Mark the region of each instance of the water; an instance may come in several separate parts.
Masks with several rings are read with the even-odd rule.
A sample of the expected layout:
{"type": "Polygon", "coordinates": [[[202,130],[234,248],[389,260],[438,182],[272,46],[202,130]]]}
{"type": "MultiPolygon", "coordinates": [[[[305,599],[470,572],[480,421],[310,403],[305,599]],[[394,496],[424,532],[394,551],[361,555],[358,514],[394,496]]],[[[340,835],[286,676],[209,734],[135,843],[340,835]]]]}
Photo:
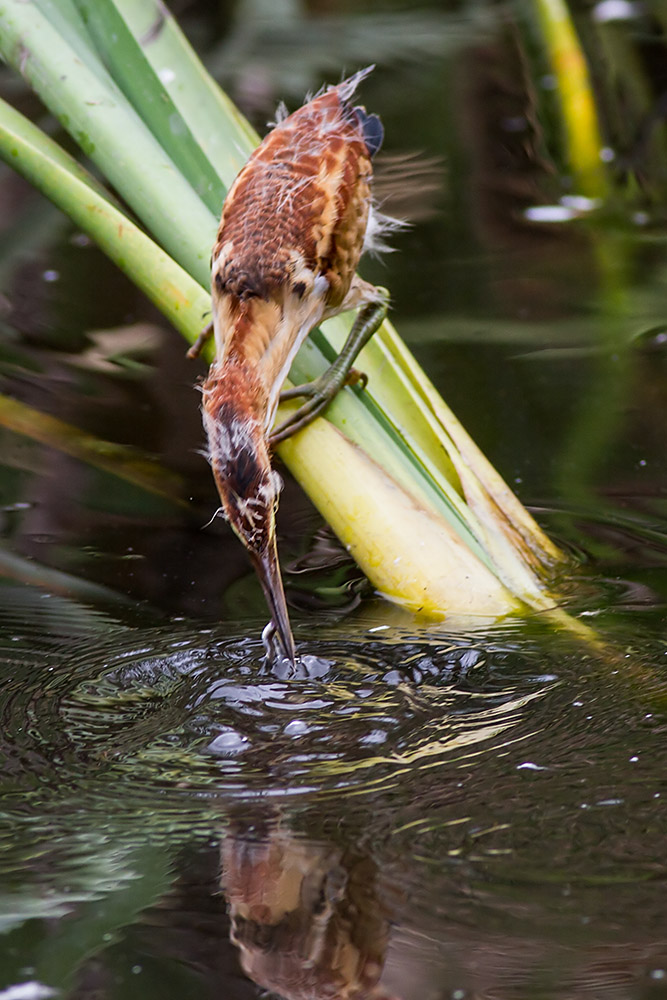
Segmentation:
{"type": "Polygon", "coordinates": [[[385,996],[658,996],[664,963],[663,843],[665,650],[656,615],[649,614],[630,648],[617,633],[615,646],[600,653],[542,627],[501,626],[478,634],[377,625],[363,612],[342,632],[313,618],[296,637],[312,675],[280,680],[264,665],[259,641],[186,622],[151,628],[129,626],[56,597],[6,587],[2,613],[3,798],[0,864],[3,980],[16,983],[29,977],[83,996],[102,978],[120,993],[133,988],[157,995],[175,962],[188,990],[254,996],[239,982],[238,960],[263,988],[298,996],[297,982],[319,991],[341,974],[342,953],[372,980],[380,970],[385,996]],[[238,951],[229,943],[230,920],[238,951]]]}
{"type": "MultiPolygon", "coordinates": [[[[1,391],[149,459],[122,476],[6,430],[0,431],[0,754],[0,998],[262,997],[427,1000],[654,1000],[667,995],[665,880],[667,509],[665,503],[664,164],[647,152],[639,190],[623,188],[608,216],[529,225],[524,210],[561,203],[569,182],[543,103],[537,102],[545,149],[534,142],[535,107],[521,58],[533,51],[514,21],[484,11],[444,15],[437,5],[412,5],[410,21],[367,21],[361,5],[340,36],[327,23],[290,21],[246,34],[240,69],[223,47],[210,51],[229,71],[236,94],[261,121],[276,97],[295,98],[344,63],[379,61],[364,98],[385,120],[389,147],[447,156],[434,192],[416,202],[419,221],[397,240],[399,253],[366,266],[366,276],[392,288],[396,324],[468,429],[554,537],[575,553],[579,567],[570,612],[589,632],[559,629],[542,617],[487,625],[421,622],[374,597],[291,481],[281,499],[279,531],[300,661],[296,675],[266,666],[260,635],[267,612],[239,544],[218,521],[203,529],[217,503],[201,447],[195,368],[184,364],[182,343],[86,241],[6,173],[0,179],[7,211],[0,263],[6,302],[0,346],[1,391]],[[288,37],[309,40],[297,60],[288,37]]],[[[613,54],[638,41],[656,94],[663,75],[653,28],[644,22],[615,26],[613,54]]],[[[632,131],[610,113],[609,137],[626,156],[632,131]]],[[[208,14],[186,24],[205,40],[208,14]]]]}

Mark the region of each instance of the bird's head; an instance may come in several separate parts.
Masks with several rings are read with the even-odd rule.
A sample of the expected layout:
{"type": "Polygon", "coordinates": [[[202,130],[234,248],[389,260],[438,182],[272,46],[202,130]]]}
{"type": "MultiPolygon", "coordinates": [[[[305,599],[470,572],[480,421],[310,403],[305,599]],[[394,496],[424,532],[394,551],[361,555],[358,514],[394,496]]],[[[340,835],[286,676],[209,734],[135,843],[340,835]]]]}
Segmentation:
{"type": "Polygon", "coordinates": [[[223,367],[213,364],[203,387],[203,417],[208,439],[209,458],[225,517],[248,551],[264,592],[284,655],[295,664],[295,650],[280,571],[275,534],[275,512],[282,483],[279,475],[271,467],[264,427],[266,404],[262,387],[245,366],[227,365],[223,367]]]}

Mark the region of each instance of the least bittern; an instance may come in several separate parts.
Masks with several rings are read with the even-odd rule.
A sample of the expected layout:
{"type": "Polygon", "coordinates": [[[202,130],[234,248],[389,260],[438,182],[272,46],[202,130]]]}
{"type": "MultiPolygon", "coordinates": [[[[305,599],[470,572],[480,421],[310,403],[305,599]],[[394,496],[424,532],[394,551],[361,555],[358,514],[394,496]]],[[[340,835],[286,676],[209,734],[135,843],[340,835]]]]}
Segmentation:
{"type": "Polygon", "coordinates": [[[273,618],[264,637],[268,645],[276,634],[284,655],[294,664],[295,650],[279,567],[275,534],[275,511],[282,480],[271,467],[270,448],[300,429],[324,409],[348,379],[354,359],[387,314],[388,293],[364,281],[354,274],[363,250],[377,234],[379,216],[373,212],[370,186],[372,174],[371,158],[382,143],[383,131],[379,118],[349,103],[359,82],[368,74],[369,68],[318,95],[288,117],[283,114],[238,175],[227,196],[212,257],[212,324],[189,353],[195,355],[212,331],[215,335],[216,358],[203,385],[203,416],[211,465],[225,516],[250,553],[273,618]],[[272,430],[282,386],[297,351],[310,331],[325,319],[355,307],[361,307],[340,356],[317,381],[284,392],[281,398],[303,396],[307,400],[282,425],[272,430]]]}

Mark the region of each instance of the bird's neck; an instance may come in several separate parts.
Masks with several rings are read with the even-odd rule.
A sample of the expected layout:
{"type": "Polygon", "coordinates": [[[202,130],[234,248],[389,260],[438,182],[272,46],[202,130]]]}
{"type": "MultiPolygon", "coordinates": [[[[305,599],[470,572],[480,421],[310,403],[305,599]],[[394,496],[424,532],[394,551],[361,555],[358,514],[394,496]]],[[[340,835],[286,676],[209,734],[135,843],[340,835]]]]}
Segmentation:
{"type": "Polygon", "coordinates": [[[286,300],[279,302],[254,298],[231,307],[229,302],[221,302],[215,313],[216,337],[219,377],[230,380],[234,393],[251,394],[264,406],[261,416],[265,431],[269,430],[274,418],[280,391],[295,355],[311,329],[321,318],[322,309],[319,305],[315,311],[289,295],[286,300]]]}
{"type": "Polygon", "coordinates": [[[221,361],[215,361],[211,366],[203,386],[204,413],[208,421],[218,423],[228,427],[240,422],[262,428],[264,423],[268,404],[267,394],[262,381],[258,376],[255,368],[249,360],[232,352],[221,361]]]}

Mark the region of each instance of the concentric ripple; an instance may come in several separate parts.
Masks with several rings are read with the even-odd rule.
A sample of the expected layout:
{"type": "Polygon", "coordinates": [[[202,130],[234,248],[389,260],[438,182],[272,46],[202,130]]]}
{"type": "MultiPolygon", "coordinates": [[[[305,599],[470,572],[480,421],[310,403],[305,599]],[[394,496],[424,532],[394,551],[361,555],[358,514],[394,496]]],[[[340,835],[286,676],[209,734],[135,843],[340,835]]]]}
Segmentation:
{"type": "Polygon", "coordinates": [[[234,796],[296,794],[392,785],[404,771],[450,760],[462,766],[479,755],[528,736],[531,726],[520,727],[526,704],[548,691],[557,679],[536,670],[536,649],[502,634],[480,637],[425,631],[422,636],[388,627],[378,636],[361,627],[342,643],[333,628],[322,627],[300,644],[306,650],[295,677],[268,670],[259,641],[227,637],[180,622],[153,629],[129,629],[95,614],[77,617],[72,606],[58,600],[61,627],[46,641],[41,627],[39,639],[17,623],[0,651],[9,680],[1,692],[0,711],[5,737],[5,775],[16,774],[17,791],[36,779],[41,789],[105,797],[116,795],[118,778],[127,778],[122,791],[127,801],[169,791],[234,796]]]}
{"type": "MultiPolygon", "coordinates": [[[[618,878],[619,863],[645,875],[648,860],[627,836],[630,814],[650,823],[666,761],[659,736],[666,681],[654,665],[663,640],[649,637],[641,655],[618,636],[613,648],[587,647],[583,639],[517,624],[471,633],[377,624],[377,618],[346,620],[344,629],[314,616],[296,637],[301,658],[296,673],[266,667],[261,641],[177,620],[150,627],[130,627],[61,599],[7,590],[0,612],[0,656],[5,683],[1,690],[0,872],[30,871],[21,889],[30,907],[38,900],[41,913],[57,913],[77,892],[98,894],[109,879],[132,879],[134,851],[147,835],[157,845],[216,839],[231,810],[253,804],[316,811],[328,823],[359,810],[372,816],[373,837],[440,864],[443,858],[512,879],[541,879],[542,845],[557,828],[568,872],[589,864],[575,837],[594,835],[601,821],[611,850],[601,855],[599,876],[618,878]],[[45,901],[39,881],[43,864],[61,880],[45,901]],[[342,806],[345,796],[355,796],[355,811],[342,806]],[[633,782],[644,760],[641,784],[633,782]]],[[[13,895],[6,911],[19,912],[21,904],[13,895]]]]}
{"type": "Polygon", "coordinates": [[[454,754],[461,757],[480,745],[507,739],[526,702],[548,688],[550,681],[525,695],[509,684],[494,692],[467,690],[460,680],[473,674],[475,665],[484,659],[484,670],[495,651],[487,647],[484,656],[460,638],[426,651],[410,643],[370,642],[356,649],[319,640],[301,664],[305,676],[278,678],[263,665],[261,649],[246,642],[219,640],[203,646],[200,635],[169,642],[170,650],[159,650],[157,641],[111,655],[100,672],[71,687],[58,703],[58,723],[63,734],[90,760],[103,760],[157,787],[170,786],[188,790],[213,789],[219,793],[275,795],[358,786],[371,780],[391,783],[397,772],[454,754]]]}

